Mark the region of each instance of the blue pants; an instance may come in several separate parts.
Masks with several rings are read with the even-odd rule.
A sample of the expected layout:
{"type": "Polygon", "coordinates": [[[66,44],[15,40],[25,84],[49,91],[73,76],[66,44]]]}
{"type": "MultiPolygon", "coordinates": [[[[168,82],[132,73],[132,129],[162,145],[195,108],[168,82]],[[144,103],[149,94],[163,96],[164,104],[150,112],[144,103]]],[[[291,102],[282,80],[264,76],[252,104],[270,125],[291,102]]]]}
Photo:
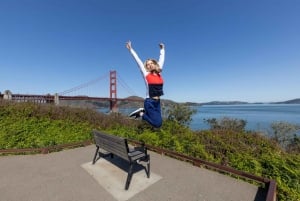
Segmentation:
{"type": "Polygon", "coordinates": [[[146,98],[144,102],[144,106],[145,112],[143,116],[142,115],[142,119],[146,121],[153,126],[157,128],[161,127],[162,125],[162,119],[161,110],[160,99],[156,100],[157,99],[147,98],[146,98]]]}

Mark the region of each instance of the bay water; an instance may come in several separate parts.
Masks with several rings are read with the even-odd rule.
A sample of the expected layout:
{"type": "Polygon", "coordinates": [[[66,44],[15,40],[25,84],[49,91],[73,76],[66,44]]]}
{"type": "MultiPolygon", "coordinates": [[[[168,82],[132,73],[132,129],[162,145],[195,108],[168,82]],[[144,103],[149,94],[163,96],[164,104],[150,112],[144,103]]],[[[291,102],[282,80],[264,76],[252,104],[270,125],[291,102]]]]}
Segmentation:
{"type": "Polygon", "coordinates": [[[193,116],[193,120],[190,125],[191,130],[197,130],[208,129],[209,125],[203,121],[205,119],[209,119],[213,118],[220,119],[224,117],[228,117],[234,119],[241,119],[247,121],[246,130],[250,130],[257,131],[267,132],[271,131],[271,124],[275,122],[287,122],[287,123],[300,125],[300,104],[243,104],[239,105],[205,105],[193,108],[197,110],[197,113],[193,116]]]}

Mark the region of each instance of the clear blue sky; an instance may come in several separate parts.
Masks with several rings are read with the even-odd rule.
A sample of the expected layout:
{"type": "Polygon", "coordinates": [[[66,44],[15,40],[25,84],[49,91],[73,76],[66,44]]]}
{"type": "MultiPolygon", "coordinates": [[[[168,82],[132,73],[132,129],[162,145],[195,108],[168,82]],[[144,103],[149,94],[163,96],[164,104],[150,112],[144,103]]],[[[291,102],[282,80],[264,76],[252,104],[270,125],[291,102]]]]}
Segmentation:
{"type": "MultiPolygon", "coordinates": [[[[159,57],[159,42],[164,42],[166,47],[166,57],[163,74],[165,82],[164,88],[165,94],[163,98],[181,102],[235,101],[260,102],[283,101],[300,97],[300,0],[292,0],[154,0],[150,1],[134,0],[0,0],[0,91],[9,90],[14,93],[37,94],[59,93],[109,74],[109,70],[116,70],[124,84],[118,84],[118,97],[125,97],[131,95],[145,96],[145,88],[141,75],[135,62],[125,47],[125,42],[131,39],[133,47],[142,59],[159,57]],[[124,86],[128,88],[127,93],[124,86]]],[[[92,95],[83,93],[90,96],[108,96],[108,79],[101,84],[105,89],[94,90],[92,95]]]]}

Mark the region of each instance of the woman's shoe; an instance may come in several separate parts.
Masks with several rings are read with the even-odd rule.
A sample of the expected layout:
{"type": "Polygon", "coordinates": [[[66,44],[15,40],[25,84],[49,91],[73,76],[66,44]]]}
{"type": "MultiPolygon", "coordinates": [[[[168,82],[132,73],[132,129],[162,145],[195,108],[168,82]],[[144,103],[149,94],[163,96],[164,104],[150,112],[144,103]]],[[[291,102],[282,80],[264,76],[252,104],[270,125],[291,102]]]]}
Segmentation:
{"type": "Polygon", "coordinates": [[[131,113],[130,113],[129,117],[131,117],[135,116],[135,118],[136,118],[140,117],[140,113],[143,112],[144,112],[144,108],[140,108],[136,110],[131,113]]]}

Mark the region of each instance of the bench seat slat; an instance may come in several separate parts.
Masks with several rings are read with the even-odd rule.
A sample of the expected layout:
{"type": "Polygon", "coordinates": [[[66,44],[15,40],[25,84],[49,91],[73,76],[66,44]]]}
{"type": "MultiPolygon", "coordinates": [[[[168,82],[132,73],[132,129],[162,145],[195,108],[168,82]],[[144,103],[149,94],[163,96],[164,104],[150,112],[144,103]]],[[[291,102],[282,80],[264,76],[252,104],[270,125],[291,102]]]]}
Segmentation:
{"type": "Polygon", "coordinates": [[[135,152],[131,152],[127,154],[131,157],[131,160],[135,161],[142,158],[146,156],[146,154],[140,151],[133,151],[135,152]]]}

